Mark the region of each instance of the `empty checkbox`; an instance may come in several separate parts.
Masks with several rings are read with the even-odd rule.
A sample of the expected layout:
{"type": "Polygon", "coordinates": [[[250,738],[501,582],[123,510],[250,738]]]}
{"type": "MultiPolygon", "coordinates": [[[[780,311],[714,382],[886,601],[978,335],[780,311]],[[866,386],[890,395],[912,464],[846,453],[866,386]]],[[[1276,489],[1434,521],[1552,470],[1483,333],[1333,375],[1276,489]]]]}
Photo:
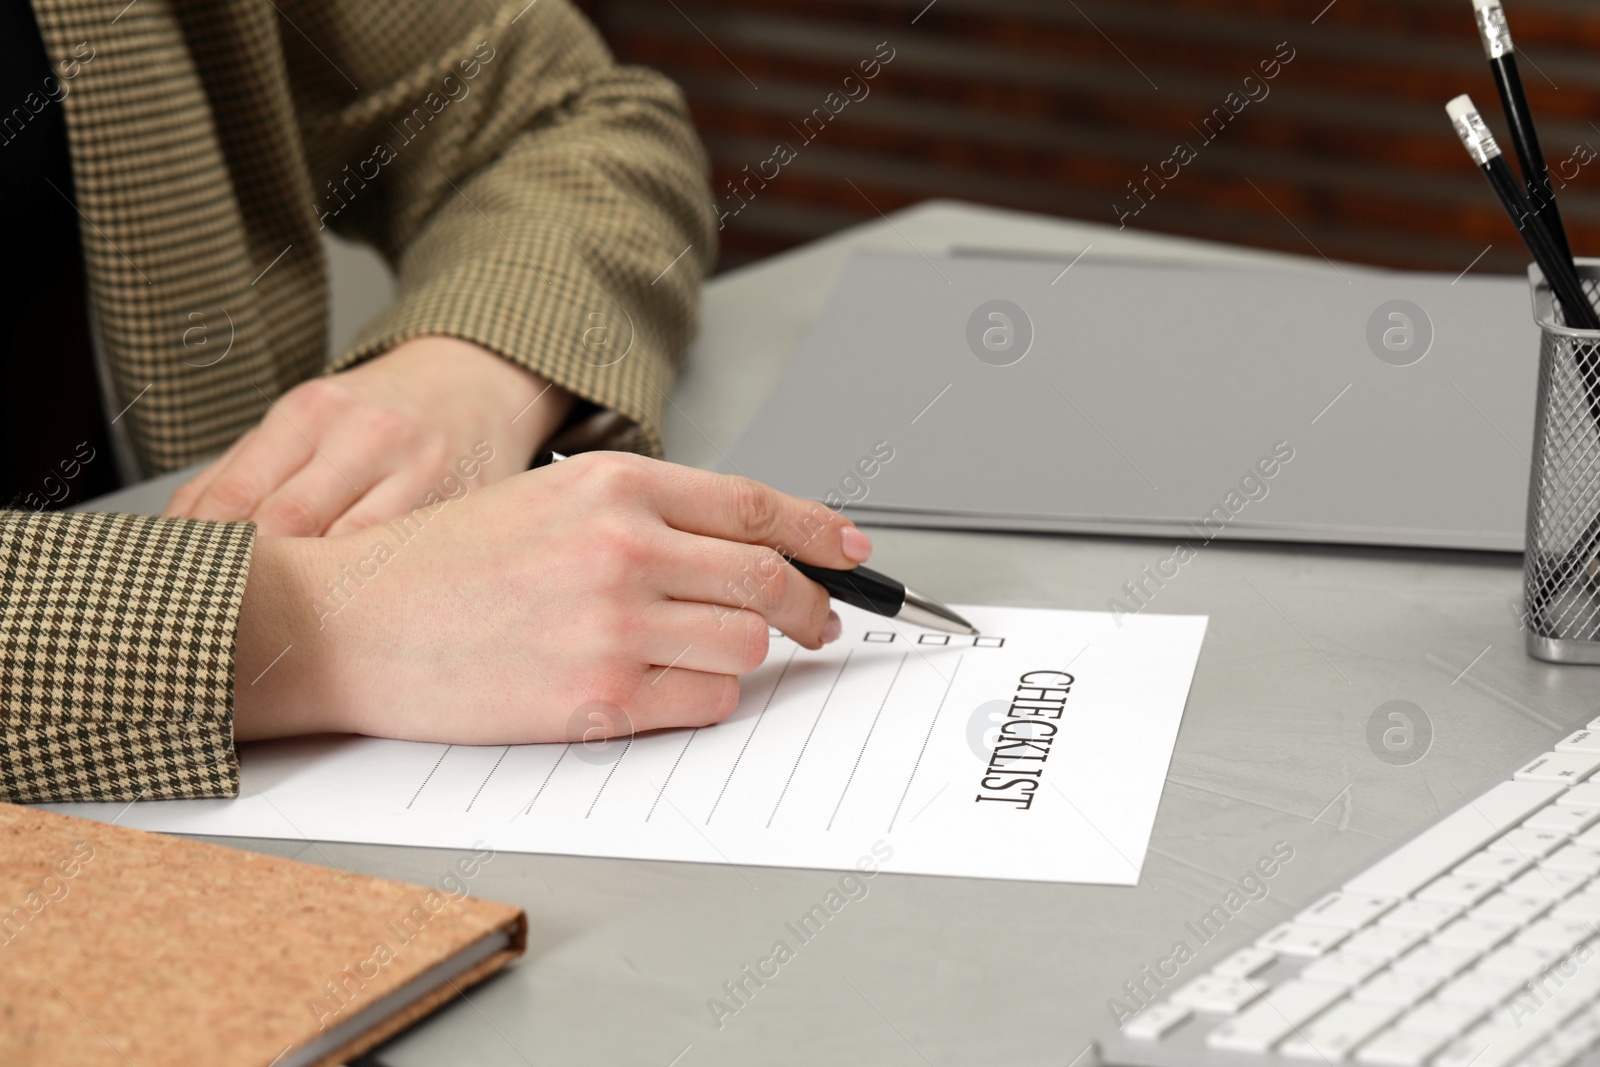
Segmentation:
{"type": "Polygon", "coordinates": [[[865,635],[864,640],[868,642],[889,643],[893,641],[896,636],[894,632],[876,631],[868,631],[865,635]]]}
{"type": "Polygon", "coordinates": [[[991,636],[978,636],[974,638],[973,647],[990,648],[999,648],[1004,646],[1004,637],[991,636]]]}
{"type": "Polygon", "coordinates": [[[919,636],[919,643],[929,645],[948,645],[949,641],[949,634],[925,633],[919,636]]]}

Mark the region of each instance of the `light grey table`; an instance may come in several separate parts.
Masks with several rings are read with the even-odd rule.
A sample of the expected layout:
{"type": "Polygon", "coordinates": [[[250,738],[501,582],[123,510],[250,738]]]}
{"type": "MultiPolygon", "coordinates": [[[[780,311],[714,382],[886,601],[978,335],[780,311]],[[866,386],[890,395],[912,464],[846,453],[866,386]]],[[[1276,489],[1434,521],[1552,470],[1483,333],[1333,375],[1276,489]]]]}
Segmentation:
{"type": "MultiPolygon", "coordinates": [[[[634,1064],[657,1067],[721,1064],[1093,1064],[1090,1040],[1113,1022],[1108,1003],[1183,940],[1196,955],[1177,978],[1191,976],[1502,776],[1522,758],[1597,715],[1600,669],[1548,666],[1525,657],[1517,616],[1519,557],[1504,555],[1212,543],[1157,594],[1151,610],[1210,614],[1211,621],[1139,887],[1122,888],[882,875],[719,1028],[707,1007],[836,881],[832,873],[501,853],[473,883],[473,892],[524,906],[532,928],[527,959],[380,1051],[384,1064],[634,1064]],[[1412,701],[1431,724],[1432,744],[1422,758],[1404,767],[1380,759],[1368,742],[1369,720],[1390,700],[1412,701]],[[1189,928],[1281,841],[1294,856],[1206,945],[1189,928]]],[[[669,410],[668,452],[678,461],[712,466],[764,399],[816,313],[850,249],[915,247],[927,254],[963,245],[1224,262],[1318,265],[1322,263],[947,203],[931,203],[717,278],[705,290],[703,331],[669,410]]],[[[908,582],[954,601],[1103,610],[1125,581],[1172,553],[1172,544],[1153,540],[875,530],[876,559],[908,582]]],[[[221,838],[221,842],[396,879],[434,883],[455,856],[444,850],[221,838]]],[[[102,503],[154,511],[175,482],[170,476],[102,503]]]]}

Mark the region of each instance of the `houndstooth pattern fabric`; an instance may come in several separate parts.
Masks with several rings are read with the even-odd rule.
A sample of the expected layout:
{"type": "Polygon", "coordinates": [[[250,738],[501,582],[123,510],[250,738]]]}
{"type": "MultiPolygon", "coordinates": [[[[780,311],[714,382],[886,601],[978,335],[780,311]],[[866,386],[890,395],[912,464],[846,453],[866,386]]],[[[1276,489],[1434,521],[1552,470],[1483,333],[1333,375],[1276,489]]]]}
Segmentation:
{"type": "MultiPolygon", "coordinates": [[[[314,374],[346,368],[421,334],[455,335],[493,350],[620,418],[606,445],[660,454],[662,404],[694,325],[696,287],[715,256],[715,227],[704,156],[677,89],[655,73],[615,65],[597,35],[566,1],[364,0],[32,0],[65,107],[93,319],[117,407],[143,474],[153,475],[212,455],[259,421],[275,397],[314,374]],[[327,294],[318,230],[324,227],[376,246],[397,270],[397,299],[334,360],[325,351],[327,294]]],[[[0,800],[99,799],[232,794],[237,782],[231,739],[232,649],[251,536],[244,529],[121,518],[0,513],[0,656],[0,800]]]]}
{"type": "Polygon", "coordinates": [[[235,631],[254,532],[254,524],[203,522],[124,515],[9,512],[0,512],[0,712],[0,799],[12,801],[146,799],[235,794],[238,775],[231,734],[235,631]]]}

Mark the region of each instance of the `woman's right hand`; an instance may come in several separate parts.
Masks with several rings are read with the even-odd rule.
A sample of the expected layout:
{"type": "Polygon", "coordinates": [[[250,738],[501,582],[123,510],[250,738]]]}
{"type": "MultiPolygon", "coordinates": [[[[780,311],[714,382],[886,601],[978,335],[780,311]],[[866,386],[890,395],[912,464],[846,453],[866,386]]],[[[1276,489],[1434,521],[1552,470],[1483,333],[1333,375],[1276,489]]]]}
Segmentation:
{"type": "Polygon", "coordinates": [[[738,704],[738,679],[766,658],[770,625],[810,649],[838,637],[839,621],[824,590],[784,562],[787,555],[824,567],[847,568],[866,560],[872,548],[866,536],[838,513],[747,479],[710,473],[623,453],[589,453],[479,489],[381,526],[327,538],[258,538],[239,622],[235,686],[235,735],[238,740],[321,732],[348,732],[435,742],[490,744],[566,741],[720,721],[738,704]]]}

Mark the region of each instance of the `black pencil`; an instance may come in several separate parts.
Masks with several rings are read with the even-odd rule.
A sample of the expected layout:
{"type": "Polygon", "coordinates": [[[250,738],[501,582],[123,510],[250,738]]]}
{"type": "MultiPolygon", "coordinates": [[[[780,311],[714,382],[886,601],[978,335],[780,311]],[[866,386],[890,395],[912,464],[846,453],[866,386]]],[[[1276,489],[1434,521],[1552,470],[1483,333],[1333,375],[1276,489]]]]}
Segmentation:
{"type": "Polygon", "coordinates": [[[1504,10],[1499,0],[1473,0],[1480,36],[1496,82],[1528,194],[1544,227],[1563,258],[1570,261],[1572,253],[1556,202],[1553,185],[1545,162],[1522,83],[1504,10]]]}
{"type": "Polygon", "coordinates": [[[1464,146],[1482,171],[1516,225],[1529,251],[1539,266],[1562,308],[1566,324],[1584,330],[1600,330],[1600,318],[1585,295],[1571,258],[1562,253],[1545,227],[1538,222],[1536,209],[1516,179],[1495,140],[1469,96],[1463,94],[1450,101],[1446,110],[1464,146]]]}
{"type": "MultiPolygon", "coordinates": [[[[1461,95],[1450,101],[1446,108],[1460,139],[1511,216],[1562,309],[1565,325],[1585,330],[1600,330],[1600,318],[1585,295],[1574,261],[1557,248],[1546,227],[1537,222],[1534,209],[1468,95],[1461,95]]],[[[1549,625],[1542,619],[1549,603],[1564,591],[1572,580],[1600,568],[1594,547],[1600,543],[1600,513],[1595,513],[1571,549],[1562,554],[1542,592],[1530,593],[1529,613],[1541,628],[1549,625]]],[[[1572,357],[1581,378],[1590,417],[1600,429],[1600,370],[1593,341],[1574,344],[1572,357]]]]}

